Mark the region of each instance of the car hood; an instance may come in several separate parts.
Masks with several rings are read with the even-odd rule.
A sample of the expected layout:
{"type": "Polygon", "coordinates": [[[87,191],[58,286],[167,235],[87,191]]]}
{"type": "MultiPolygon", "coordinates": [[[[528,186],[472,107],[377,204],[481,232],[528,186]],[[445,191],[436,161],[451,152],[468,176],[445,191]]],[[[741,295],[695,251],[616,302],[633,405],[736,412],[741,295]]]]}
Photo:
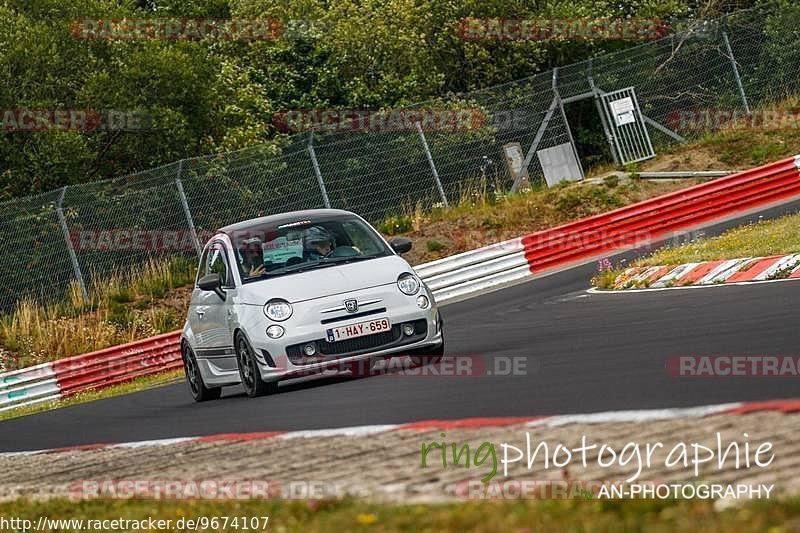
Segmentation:
{"type": "Polygon", "coordinates": [[[267,300],[274,298],[282,298],[292,303],[330,296],[371,287],[395,283],[399,275],[404,272],[414,272],[405,260],[396,255],[316,269],[298,273],[279,276],[245,284],[239,290],[239,303],[263,306],[267,300]]]}

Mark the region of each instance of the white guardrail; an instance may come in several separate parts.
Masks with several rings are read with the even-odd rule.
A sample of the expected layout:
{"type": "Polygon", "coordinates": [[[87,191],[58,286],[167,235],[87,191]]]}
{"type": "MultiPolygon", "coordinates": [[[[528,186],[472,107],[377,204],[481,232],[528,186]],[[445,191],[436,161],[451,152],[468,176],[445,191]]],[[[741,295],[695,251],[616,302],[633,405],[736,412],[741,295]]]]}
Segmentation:
{"type": "Polygon", "coordinates": [[[414,269],[420,277],[432,291],[437,303],[454,302],[491,289],[531,276],[530,268],[524,253],[522,238],[518,237],[510,240],[418,265],[414,269]]]}
{"type": "Polygon", "coordinates": [[[60,392],[55,373],[51,363],[44,363],[35,366],[0,374],[0,411],[16,407],[60,399],[60,392]]]}

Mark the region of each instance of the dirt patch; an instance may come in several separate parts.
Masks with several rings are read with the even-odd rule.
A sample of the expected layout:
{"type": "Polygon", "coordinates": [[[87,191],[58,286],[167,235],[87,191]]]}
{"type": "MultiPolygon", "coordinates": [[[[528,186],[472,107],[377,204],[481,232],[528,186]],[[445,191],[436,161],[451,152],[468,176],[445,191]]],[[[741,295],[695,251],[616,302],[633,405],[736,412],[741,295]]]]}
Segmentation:
{"type": "Polygon", "coordinates": [[[641,170],[654,172],[661,171],[703,171],[738,170],[729,168],[729,164],[721,161],[718,154],[708,148],[700,147],[684,152],[664,154],[656,159],[646,162],[642,166],[641,170]]]}
{"type": "Polygon", "coordinates": [[[631,180],[624,183],[610,180],[600,184],[575,184],[503,198],[494,203],[476,199],[473,206],[462,205],[448,211],[435,212],[414,218],[409,222],[414,228],[401,234],[414,240],[414,248],[404,256],[412,265],[416,265],[524,235],[590,216],[602,213],[700,183],[696,178],[681,181],[655,182],[640,180],[631,180]]]}

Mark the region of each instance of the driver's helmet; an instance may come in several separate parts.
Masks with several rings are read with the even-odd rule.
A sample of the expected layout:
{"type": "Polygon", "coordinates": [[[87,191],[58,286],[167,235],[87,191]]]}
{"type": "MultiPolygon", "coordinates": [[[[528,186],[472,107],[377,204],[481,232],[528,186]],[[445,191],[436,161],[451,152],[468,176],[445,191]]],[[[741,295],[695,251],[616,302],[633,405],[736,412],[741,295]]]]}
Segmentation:
{"type": "Polygon", "coordinates": [[[311,226],[303,232],[303,241],[304,249],[308,251],[314,250],[314,245],[329,242],[332,250],[335,246],[335,238],[329,231],[322,227],[318,226],[311,226]]]}

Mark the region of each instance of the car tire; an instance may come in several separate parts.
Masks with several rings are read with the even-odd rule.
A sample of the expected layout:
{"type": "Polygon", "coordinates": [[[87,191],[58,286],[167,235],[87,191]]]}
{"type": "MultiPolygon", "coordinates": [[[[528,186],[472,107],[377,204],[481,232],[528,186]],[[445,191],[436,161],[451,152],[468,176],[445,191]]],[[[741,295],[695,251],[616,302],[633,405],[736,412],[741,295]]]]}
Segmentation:
{"type": "Polygon", "coordinates": [[[181,351],[184,365],[184,370],[187,384],[194,400],[200,402],[219,399],[222,391],[222,387],[207,387],[204,382],[194,353],[188,343],[184,343],[181,351]]]}
{"type": "Polygon", "coordinates": [[[278,381],[266,382],[262,380],[255,357],[255,354],[246,337],[240,332],[236,334],[235,345],[236,357],[242,386],[249,397],[253,398],[276,393],[278,389],[278,381]]]}
{"type": "Polygon", "coordinates": [[[410,356],[412,364],[415,367],[434,364],[440,361],[444,354],[445,346],[443,341],[439,346],[422,352],[418,355],[412,355],[410,356]]]}

